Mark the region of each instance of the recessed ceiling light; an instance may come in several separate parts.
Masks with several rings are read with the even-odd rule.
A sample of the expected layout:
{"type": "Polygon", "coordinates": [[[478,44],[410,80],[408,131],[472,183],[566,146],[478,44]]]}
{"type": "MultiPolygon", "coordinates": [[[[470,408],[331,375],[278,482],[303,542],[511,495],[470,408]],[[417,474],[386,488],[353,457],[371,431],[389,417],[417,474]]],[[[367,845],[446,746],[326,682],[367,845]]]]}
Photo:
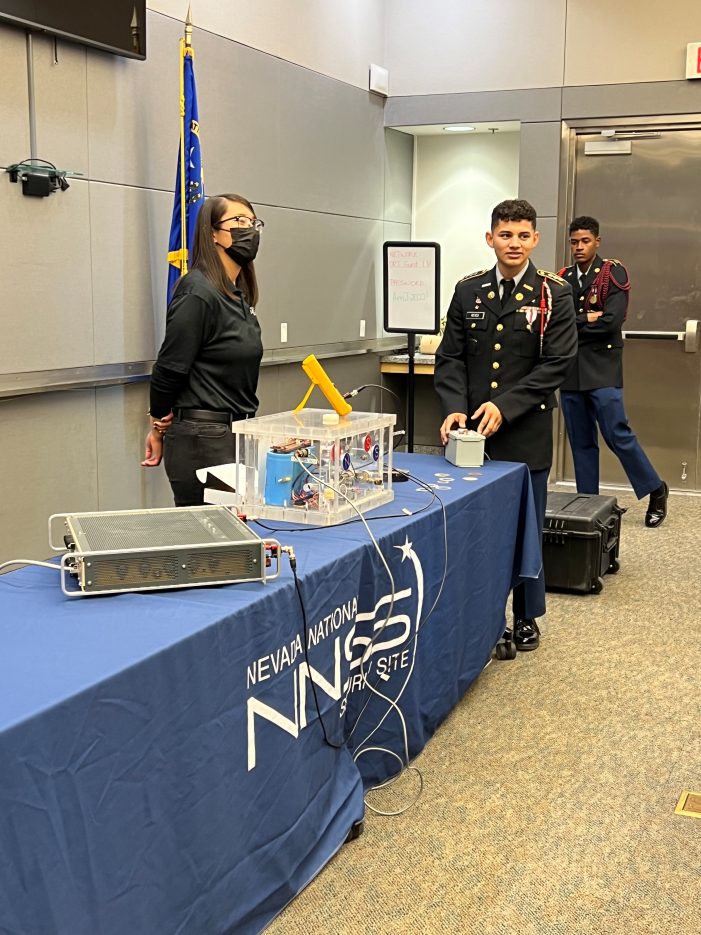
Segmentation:
{"type": "Polygon", "coordinates": [[[449,125],[443,127],[443,130],[447,132],[452,132],[461,133],[472,132],[476,129],[474,126],[464,125],[449,125]]]}

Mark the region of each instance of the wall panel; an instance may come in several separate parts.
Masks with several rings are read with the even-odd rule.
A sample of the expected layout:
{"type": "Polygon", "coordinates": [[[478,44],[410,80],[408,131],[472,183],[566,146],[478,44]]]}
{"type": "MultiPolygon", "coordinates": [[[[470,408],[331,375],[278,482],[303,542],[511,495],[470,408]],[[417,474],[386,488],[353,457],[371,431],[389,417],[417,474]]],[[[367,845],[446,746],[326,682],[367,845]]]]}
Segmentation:
{"type": "Polygon", "coordinates": [[[402,97],[389,97],[385,107],[385,126],[394,127],[456,123],[477,123],[518,121],[523,122],[560,120],[562,91],[560,87],[504,91],[461,92],[438,94],[419,94],[402,97]]]}
{"type": "MultiPolygon", "coordinates": [[[[200,133],[206,189],[209,194],[238,192],[256,203],[283,204],[282,153],[280,137],[280,109],[282,105],[279,60],[269,55],[263,55],[229,39],[196,30],[192,39],[196,50],[195,64],[200,118],[200,133]]],[[[175,172],[175,150],[173,156],[173,177],[175,172]]]]}
{"type": "Polygon", "coordinates": [[[96,391],[96,448],[97,452],[98,506],[99,510],[145,509],[173,506],[172,493],[163,466],[156,468],[145,468],[139,465],[144,455],[146,434],[148,429],[149,383],[142,382],[127,385],[101,388],[96,391]]]}
{"type": "Polygon", "coordinates": [[[144,62],[127,59],[90,49],[87,54],[87,90],[88,106],[89,174],[91,179],[172,191],[174,186],[179,135],[179,39],[182,34],[182,24],[150,12],[147,19],[148,39],[148,59],[144,62]]]}
{"type": "Polygon", "coordinates": [[[385,148],[382,99],[283,62],[281,66],[280,99],[286,103],[280,109],[279,145],[281,163],[284,167],[284,203],[309,210],[333,212],[380,219],[383,207],[383,164],[385,148]]]}
{"type": "Polygon", "coordinates": [[[545,217],[538,217],[538,230],[540,234],[540,240],[538,246],[534,251],[531,258],[536,267],[545,269],[556,273],[561,265],[558,256],[558,249],[563,237],[558,237],[558,217],[545,217]]]}
{"type": "Polygon", "coordinates": [[[172,206],[172,194],[165,192],[96,183],[90,184],[90,220],[95,346],[95,363],[100,364],[154,359],[163,337],[165,318],[168,266],[166,261],[172,206]]]}
{"type": "Polygon", "coordinates": [[[382,221],[268,207],[265,214],[266,226],[259,258],[256,262],[262,296],[258,310],[266,349],[285,347],[306,349],[311,346],[358,339],[360,318],[366,319],[367,337],[373,337],[372,329],[375,319],[375,278],[379,270],[382,221]],[[288,343],[284,346],[280,340],[280,322],[288,323],[288,343]]]}
{"type": "Polygon", "coordinates": [[[701,81],[667,81],[636,84],[566,87],[562,91],[562,116],[565,120],[574,119],[691,114],[701,114],[701,81]]]}
{"type": "MultiPolygon", "coordinates": [[[[368,86],[368,63],[383,64],[385,5],[375,0],[355,0],[345,3],[314,0],[239,0],[234,4],[213,0],[198,0],[192,11],[194,26],[364,89],[368,86]]],[[[178,0],[148,0],[148,8],[182,21],[187,8],[178,0]]]]}
{"type": "Polygon", "coordinates": [[[668,0],[664,3],[641,3],[637,0],[618,0],[615,4],[604,0],[590,0],[586,3],[567,3],[566,61],[563,84],[567,85],[622,84],[685,79],[686,43],[701,39],[701,21],[697,0],[668,0]]]}
{"type": "Polygon", "coordinates": [[[0,113],[2,117],[2,131],[0,135],[0,166],[2,167],[24,160],[30,156],[28,101],[27,54],[25,33],[19,29],[0,24],[0,102],[0,113]]]}
{"type": "Polygon", "coordinates": [[[518,192],[520,197],[531,202],[540,216],[555,216],[558,212],[559,162],[552,157],[559,152],[561,136],[561,122],[524,124],[521,128],[521,133],[518,192]]]}
{"type": "Polygon", "coordinates": [[[412,219],[414,140],[412,135],[387,128],[385,136],[384,195],[384,220],[410,224],[412,219]]]}
{"type": "Polygon", "coordinates": [[[437,94],[457,92],[557,87],[563,83],[563,74],[566,4],[558,0],[532,0],[526,4],[511,0],[500,3],[457,3],[452,0],[435,0],[429,5],[423,0],[386,0],[386,64],[390,73],[390,92],[392,96],[437,94]]]}
{"type": "Polygon", "coordinates": [[[55,46],[52,38],[36,35],[33,39],[33,59],[36,94],[36,122],[38,155],[52,162],[60,169],[88,175],[87,89],[86,84],[87,52],[84,47],[58,39],[55,46]]]}
{"type": "MultiPolygon", "coordinates": [[[[3,479],[3,495],[0,499],[0,561],[16,558],[44,559],[52,554],[48,543],[47,520],[53,513],[97,510],[97,463],[94,390],[0,399],[0,426],[2,433],[0,452],[0,475],[3,479]]],[[[46,580],[59,588],[59,575],[46,569],[46,580]]]]}
{"type": "Polygon", "coordinates": [[[352,0],[352,2],[330,3],[326,0],[304,0],[293,4],[280,0],[280,17],[281,25],[279,54],[283,58],[364,89],[368,88],[368,71],[370,62],[384,65],[385,37],[384,32],[385,16],[384,3],[373,0],[352,0]]]}
{"type": "Polygon", "coordinates": [[[90,258],[88,183],[74,179],[69,190],[42,198],[22,196],[21,185],[8,184],[0,177],[0,217],[12,220],[10,224],[0,224],[0,255],[3,259],[3,300],[0,304],[0,328],[4,337],[0,347],[0,373],[46,370],[94,364],[90,258]]]}

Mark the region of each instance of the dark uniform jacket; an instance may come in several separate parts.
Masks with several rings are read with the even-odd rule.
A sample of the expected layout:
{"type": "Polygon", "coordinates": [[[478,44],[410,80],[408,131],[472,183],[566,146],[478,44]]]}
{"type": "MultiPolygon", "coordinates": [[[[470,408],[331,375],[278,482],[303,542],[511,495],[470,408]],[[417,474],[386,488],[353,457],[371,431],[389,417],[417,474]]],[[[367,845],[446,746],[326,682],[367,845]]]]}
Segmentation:
{"type": "Polygon", "coordinates": [[[436,354],[435,387],[441,402],[444,417],[454,412],[466,412],[469,426],[476,428],[478,423],[468,421],[482,403],[492,401],[499,408],[504,421],[496,433],[487,439],[485,449],[491,459],[526,462],[531,470],[548,469],[552,462],[552,411],[557,405],[555,394],[571,365],[577,349],[577,334],[571,287],[555,274],[538,270],[530,263],[503,310],[500,302],[495,269],[473,274],[458,282],[448,311],[444,335],[436,354]],[[539,320],[528,326],[529,309],[539,309],[543,281],[551,289],[552,301],[551,317],[544,334],[541,354],[539,320]]]}
{"type": "Polygon", "coordinates": [[[582,282],[578,285],[576,264],[563,270],[563,278],[572,285],[575,300],[579,345],[576,362],[560,389],[568,391],[583,391],[604,388],[621,388],[623,384],[623,340],[621,331],[628,307],[628,292],[621,289],[629,282],[626,270],[618,261],[604,261],[597,254],[582,282]],[[605,262],[611,263],[609,290],[603,307],[598,292],[592,286],[605,262]],[[603,311],[602,317],[589,324],[586,317],[586,311],[603,311]]]}

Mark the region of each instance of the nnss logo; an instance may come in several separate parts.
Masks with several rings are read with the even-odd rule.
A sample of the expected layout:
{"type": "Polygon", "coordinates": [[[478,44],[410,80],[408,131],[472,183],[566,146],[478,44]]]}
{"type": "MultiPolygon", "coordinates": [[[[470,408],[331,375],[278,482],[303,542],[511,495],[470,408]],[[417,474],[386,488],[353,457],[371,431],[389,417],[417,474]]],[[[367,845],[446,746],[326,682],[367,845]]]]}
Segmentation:
{"type": "Polygon", "coordinates": [[[367,679],[388,681],[393,673],[411,667],[416,649],[415,639],[423,607],[424,583],[422,564],[407,538],[403,545],[393,547],[401,551],[401,562],[411,561],[413,582],[395,593],[391,616],[387,618],[392,593],[382,594],[369,611],[358,611],[357,596],[334,610],[308,630],[307,652],[322,644],[328,648],[331,665],[323,667],[323,672],[308,663],[304,651],[303,635],[298,633],[290,643],[253,662],[247,669],[247,686],[250,691],[285,670],[287,703],[270,704],[262,700],[260,692],[247,699],[247,762],[249,771],[257,766],[257,726],[262,719],[296,738],[308,725],[308,705],[316,713],[309,681],[334,702],[341,702],[338,717],[344,718],[350,694],[365,688],[367,679]]]}

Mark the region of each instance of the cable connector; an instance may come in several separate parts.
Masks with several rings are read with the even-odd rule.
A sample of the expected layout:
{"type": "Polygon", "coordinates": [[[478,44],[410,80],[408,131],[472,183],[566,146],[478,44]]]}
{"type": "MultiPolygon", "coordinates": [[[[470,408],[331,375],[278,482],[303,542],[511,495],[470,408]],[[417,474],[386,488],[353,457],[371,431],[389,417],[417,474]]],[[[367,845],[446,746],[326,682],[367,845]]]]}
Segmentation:
{"type": "Polygon", "coordinates": [[[291,569],[295,572],[297,565],[296,556],[294,550],[292,546],[281,546],[280,548],[283,553],[287,554],[291,569]]]}
{"type": "Polygon", "coordinates": [[[278,565],[279,563],[279,552],[281,548],[277,542],[264,541],[264,543],[266,552],[265,561],[266,568],[271,567],[273,559],[278,559],[278,565]]]}
{"type": "Polygon", "coordinates": [[[363,385],[343,394],[343,399],[348,399],[353,398],[359,394],[359,392],[367,387],[363,385]]]}

